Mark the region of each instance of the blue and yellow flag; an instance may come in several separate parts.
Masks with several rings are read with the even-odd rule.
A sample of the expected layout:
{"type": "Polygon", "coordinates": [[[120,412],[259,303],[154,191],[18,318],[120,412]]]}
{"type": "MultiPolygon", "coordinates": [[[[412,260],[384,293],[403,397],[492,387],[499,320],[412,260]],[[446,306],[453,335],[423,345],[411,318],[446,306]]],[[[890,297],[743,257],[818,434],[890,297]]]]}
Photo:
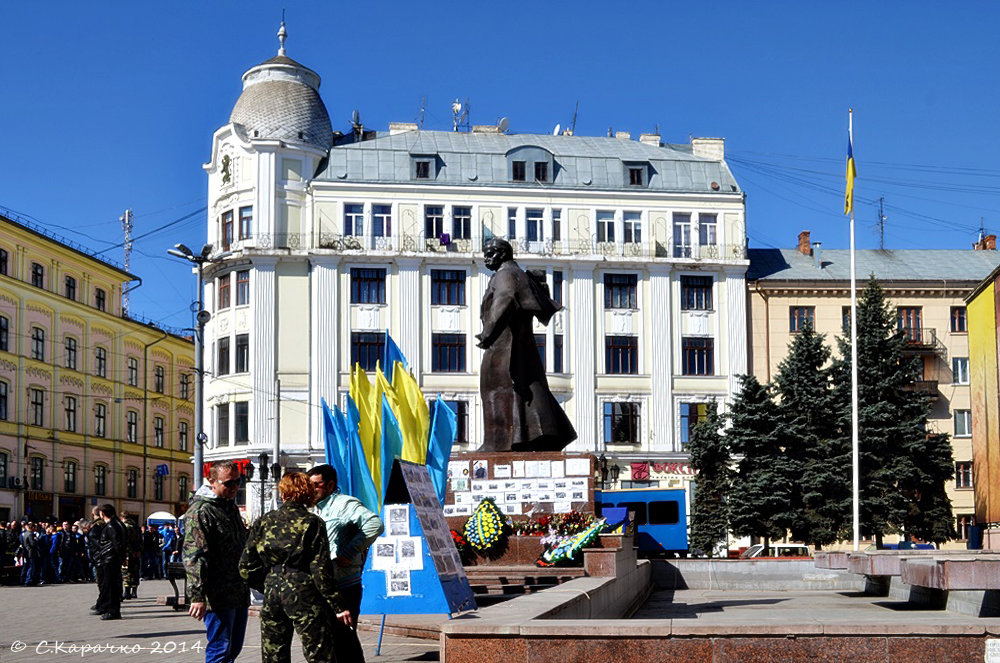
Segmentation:
{"type": "Polygon", "coordinates": [[[854,189],[854,183],[856,176],[856,168],[853,153],[853,109],[849,110],[849,135],[847,153],[846,180],[845,207],[844,211],[845,215],[853,213],[854,189]]]}

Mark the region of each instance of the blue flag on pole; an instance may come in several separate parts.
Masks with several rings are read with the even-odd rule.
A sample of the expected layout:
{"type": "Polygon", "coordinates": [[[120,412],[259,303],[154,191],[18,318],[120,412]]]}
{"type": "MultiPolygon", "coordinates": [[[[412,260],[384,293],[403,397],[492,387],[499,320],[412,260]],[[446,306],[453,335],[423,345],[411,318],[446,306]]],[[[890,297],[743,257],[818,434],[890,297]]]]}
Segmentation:
{"type": "MultiPolygon", "coordinates": [[[[338,475],[338,485],[342,493],[347,489],[353,490],[354,482],[353,476],[354,472],[352,460],[352,447],[348,431],[348,423],[344,414],[339,407],[333,407],[334,422],[340,443],[342,468],[337,467],[338,475]]],[[[347,493],[356,497],[356,495],[352,492],[347,493]]]]}
{"type": "Polygon", "coordinates": [[[457,416],[439,395],[434,401],[429,436],[426,464],[430,477],[440,503],[443,505],[445,500],[448,461],[457,430],[457,416]]]}
{"type": "Polygon", "coordinates": [[[386,491],[394,460],[402,454],[403,440],[398,421],[392,410],[387,397],[383,393],[382,400],[382,437],[381,441],[382,481],[380,504],[384,502],[386,491]]]}
{"type": "Polygon", "coordinates": [[[387,330],[385,333],[385,341],[382,361],[381,366],[387,381],[392,385],[392,375],[394,368],[395,362],[398,361],[402,363],[404,368],[408,370],[408,364],[405,357],[400,349],[395,343],[387,330]]]}
{"type": "MultiPolygon", "coordinates": [[[[331,409],[324,399],[320,399],[323,411],[323,420],[325,455],[325,461],[337,471],[339,486],[350,486],[343,480],[347,475],[347,470],[345,462],[345,454],[347,447],[346,428],[339,426],[331,409]]],[[[337,413],[341,414],[338,408],[337,413]]]]}
{"type": "Polygon", "coordinates": [[[352,482],[350,495],[360,500],[366,508],[375,513],[379,512],[380,500],[367,463],[358,431],[359,431],[360,416],[359,411],[352,397],[348,396],[347,401],[347,424],[349,459],[352,470],[352,482]]]}

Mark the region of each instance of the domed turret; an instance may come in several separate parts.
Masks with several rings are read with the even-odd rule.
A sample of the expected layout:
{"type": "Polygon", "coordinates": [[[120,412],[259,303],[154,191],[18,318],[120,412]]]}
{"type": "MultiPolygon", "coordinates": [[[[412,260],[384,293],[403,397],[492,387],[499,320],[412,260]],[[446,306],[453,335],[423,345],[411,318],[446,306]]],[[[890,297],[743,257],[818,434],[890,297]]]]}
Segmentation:
{"type": "Polygon", "coordinates": [[[329,150],[333,141],[332,125],[326,108],[319,94],[320,78],[318,74],[285,55],[284,42],[286,34],[283,22],[278,34],[281,44],[278,55],[248,70],[243,76],[243,91],[232,111],[230,120],[247,139],[275,139],[293,143],[302,143],[329,150]]]}

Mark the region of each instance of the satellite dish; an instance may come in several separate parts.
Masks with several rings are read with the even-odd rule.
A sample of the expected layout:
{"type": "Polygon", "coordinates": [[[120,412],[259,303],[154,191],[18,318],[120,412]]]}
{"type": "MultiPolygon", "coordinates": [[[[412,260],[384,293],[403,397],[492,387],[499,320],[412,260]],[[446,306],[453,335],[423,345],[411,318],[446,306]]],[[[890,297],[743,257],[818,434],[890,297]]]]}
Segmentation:
{"type": "Polygon", "coordinates": [[[504,117],[499,120],[497,127],[500,133],[504,133],[508,130],[509,126],[509,121],[507,117],[504,117]]]}
{"type": "Polygon", "coordinates": [[[462,109],[462,105],[460,101],[457,99],[453,102],[452,107],[452,109],[453,113],[457,114],[461,113],[462,109]]]}
{"type": "Polygon", "coordinates": [[[560,132],[561,126],[558,122],[553,131],[553,135],[559,136],[560,132]]]}

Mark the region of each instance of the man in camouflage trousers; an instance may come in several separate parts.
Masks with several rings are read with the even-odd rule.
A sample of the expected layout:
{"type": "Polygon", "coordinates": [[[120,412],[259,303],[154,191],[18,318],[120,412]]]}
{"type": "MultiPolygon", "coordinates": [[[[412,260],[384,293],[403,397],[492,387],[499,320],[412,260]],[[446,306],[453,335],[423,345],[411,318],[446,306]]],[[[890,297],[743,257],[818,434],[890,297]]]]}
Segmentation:
{"type": "Polygon", "coordinates": [[[315,501],[310,482],[303,473],[290,473],[281,479],[279,490],[284,501],[280,508],[263,515],[251,528],[247,546],[240,563],[240,571],[251,587],[264,593],[261,617],[262,663],[289,663],[293,630],[298,633],[307,663],[337,662],[344,663],[355,659],[345,657],[349,651],[344,645],[344,638],[355,637],[349,627],[351,613],[340,604],[323,521],[307,509],[315,501]]]}
{"type": "Polygon", "coordinates": [[[234,500],[243,480],[238,467],[232,460],[212,464],[209,474],[209,482],[196,492],[184,517],[184,537],[182,554],[187,574],[187,596],[190,616],[205,621],[207,632],[206,663],[233,663],[242,649],[248,613],[249,590],[238,569],[239,561],[246,542],[246,528],[234,500]]]}
{"type": "Polygon", "coordinates": [[[140,566],[142,542],[141,534],[134,515],[123,511],[121,515],[121,520],[126,532],[126,556],[123,570],[124,586],[123,600],[137,598],[137,591],[140,581],[140,566]]]}

